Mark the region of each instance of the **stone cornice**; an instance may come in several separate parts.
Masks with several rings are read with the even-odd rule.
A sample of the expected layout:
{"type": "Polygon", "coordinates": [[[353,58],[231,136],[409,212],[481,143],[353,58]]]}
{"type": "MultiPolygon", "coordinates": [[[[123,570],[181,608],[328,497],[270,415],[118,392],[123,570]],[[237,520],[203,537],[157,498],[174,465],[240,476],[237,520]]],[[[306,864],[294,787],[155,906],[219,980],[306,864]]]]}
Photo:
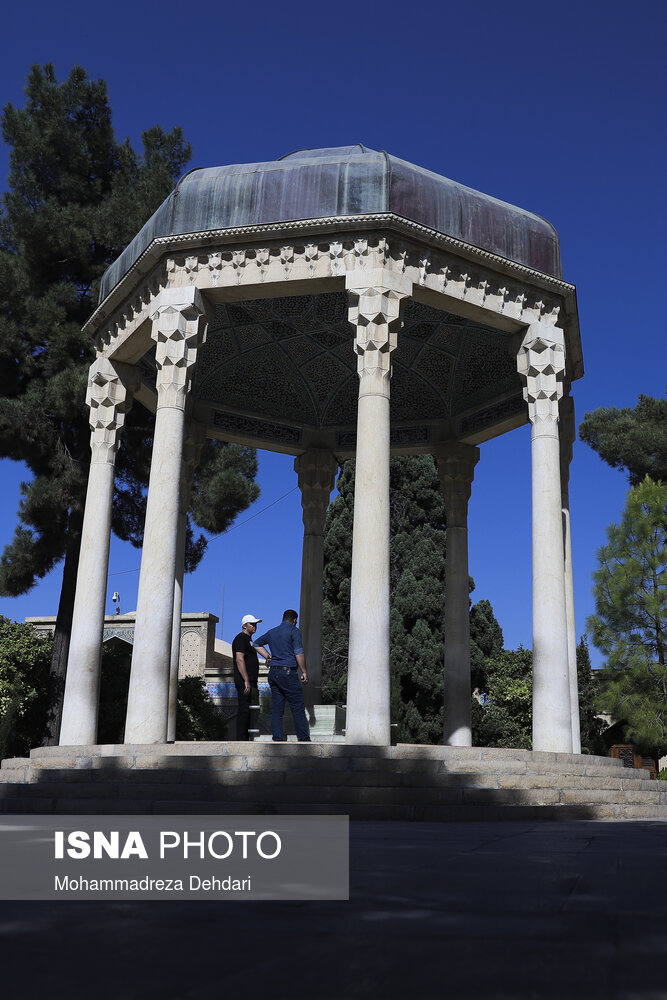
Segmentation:
{"type": "MultiPolygon", "coordinates": [[[[273,239],[258,246],[258,227],[250,232],[253,239],[239,246],[239,230],[226,232],[236,243],[214,242],[215,234],[198,234],[206,245],[198,244],[191,253],[182,252],[162,260],[148,277],[106,322],[102,310],[111,303],[111,296],[85,327],[96,331],[99,353],[115,356],[127,340],[149,317],[153,300],[164,288],[197,288],[212,295],[223,293],[238,300],[263,294],[262,289],[302,294],[312,280],[314,291],[332,290],[352,273],[380,269],[412,284],[415,295],[421,290],[435,304],[441,295],[444,309],[473,310],[485,323],[503,323],[506,330],[539,322],[565,328],[568,342],[568,377],[572,380],[583,375],[573,286],[482,251],[474,266],[463,252],[476,250],[451,238],[432,233],[435,242],[430,247],[385,231],[366,233],[351,228],[360,222],[360,218],[323,221],[350,227],[347,239],[342,231],[317,239],[311,231],[312,242],[285,243],[286,229],[279,233],[272,227],[273,239]],[[507,268],[516,272],[515,278],[508,277],[507,268]]],[[[361,221],[387,224],[388,216],[368,217],[361,221]]],[[[395,220],[413,230],[430,231],[404,220],[395,220]]],[[[181,237],[183,245],[195,236],[181,237]]]]}
{"type": "Polygon", "coordinates": [[[84,326],[85,330],[110,300],[139,274],[143,275],[165,254],[172,250],[183,251],[188,247],[205,247],[219,242],[262,241],[268,239],[280,239],[289,234],[309,232],[313,235],[324,235],[333,229],[349,231],[387,228],[405,235],[416,236],[431,245],[450,248],[462,256],[468,256],[472,260],[486,260],[494,266],[517,275],[530,276],[533,280],[546,282],[545,286],[564,293],[574,289],[574,285],[510,259],[432,229],[414,221],[391,213],[379,213],[365,215],[341,216],[248,226],[171,235],[154,239],[132,265],[84,326]]]}
{"type": "MultiPolygon", "coordinates": [[[[571,284],[405,219],[389,214],[316,219],[164,237],[154,240],[83,327],[99,338],[101,352],[119,330],[135,328],[146,319],[151,299],[166,285],[195,284],[201,288],[241,287],[275,282],[343,277],[350,268],[360,266],[355,245],[365,240],[369,246],[384,247],[382,266],[409,273],[416,287],[457,299],[526,325],[550,313],[570,330],[578,343],[575,288],[571,284]],[[285,241],[299,237],[299,241],[285,247],[285,241]]],[[[571,353],[574,379],[583,372],[577,350],[571,353]]]]}

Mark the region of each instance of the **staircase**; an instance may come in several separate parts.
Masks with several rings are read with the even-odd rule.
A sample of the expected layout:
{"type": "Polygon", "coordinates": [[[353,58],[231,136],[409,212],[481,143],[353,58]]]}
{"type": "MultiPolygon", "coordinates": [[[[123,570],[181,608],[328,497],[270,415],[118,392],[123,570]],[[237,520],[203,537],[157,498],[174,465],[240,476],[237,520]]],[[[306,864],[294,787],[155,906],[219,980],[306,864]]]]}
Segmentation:
{"type": "Polygon", "coordinates": [[[667,783],[648,779],[647,771],[627,768],[611,758],[503,749],[402,745],[391,747],[352,746],[338,743],[282,744],[223,742],[38,748],[29,757],[4,760],[0,772],[0,813],[121,814],[348,814],[352,819],[442,821],[500,819],[667,819],[667,783]]]}

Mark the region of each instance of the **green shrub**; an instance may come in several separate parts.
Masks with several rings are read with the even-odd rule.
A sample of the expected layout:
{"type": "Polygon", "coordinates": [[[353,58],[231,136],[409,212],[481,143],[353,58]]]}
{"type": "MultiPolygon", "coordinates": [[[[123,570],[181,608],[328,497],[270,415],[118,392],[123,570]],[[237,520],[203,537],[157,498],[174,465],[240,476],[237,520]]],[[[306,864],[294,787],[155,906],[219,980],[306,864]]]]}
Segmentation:
{"type": "Polygon", "coordinates": [[[0,758],[27,755],[31,749],[42,744],[46,722],[47,700],[47,687],[52,646],[52,640],[38,635],[31,625],[14,622],[0,615],[0,758]]]}
{"type": "Polygon", "coordinates": [[[197,677],[186,677],[179,680],[176,728],[176,739],[183,741],[218,741],[225,738],[226,726],[221,714],[211,699],[204,681],[197,677]]]}

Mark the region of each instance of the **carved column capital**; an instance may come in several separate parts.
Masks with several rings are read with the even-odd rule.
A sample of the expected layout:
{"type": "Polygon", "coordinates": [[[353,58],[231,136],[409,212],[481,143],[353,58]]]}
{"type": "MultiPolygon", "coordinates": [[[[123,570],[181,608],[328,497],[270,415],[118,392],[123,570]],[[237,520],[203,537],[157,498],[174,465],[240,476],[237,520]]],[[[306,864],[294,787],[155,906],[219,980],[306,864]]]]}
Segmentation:
{"type": "Polygon", "coordinates": [[[435,453],[438,474],[445,502],[447,527],[465,527],[467,523],[468,502],[470,498],[475,466],[480,458],[479,448],[459,442],[454,442],[438,447],[435,453]]]}
{"type": "Polygon", "coordinates": [[[312,448],[295,458],[294,467],[298,477],[303,514],[304,534],[323,536],[327,509],[338,469],[338,461],[329,450],[312,448]]]}
{"type": "Polygon", "coordinates": [[[158,407],[168,406],[184,410],[190,385],[190,377],[196,361],[198,348],[205,341],[206,325],[205,306],[200,291],[195,287],[164,289],[157,298],[151,310],[152,331],[151,335],[156,344],[158,407]]]}
{"type": "Polygon", "coordinates": [[[565,351],[563,330],[557,327],[536,323],[529,326],[517,355],[517,368],[524,381],[523,395],[528,405],[529,417],[535,432],[554,434],[559,414],[559,401],[563,393],[563,379],[565,371],[565,351]]]}
{"type": "Polygon", "coordinates": [[[360,394],[368,394],[390,396],[389,384],[391,376],[391,352],[397,347],[397,334],[401,327],[400,308],[402,300],[411,294],[413,284],[402,275],[396,275],[382,269],[353,271],[345,275],[349,298],[348,319],[355,329],[355,352],[358,357],[358,373],[361,381],[360,394]]]}
{"type": "Polygon", "coordinates": [[[111,361],[105,357],[100,357],[90,366],[86,398],[90,411],[90,415],[92,463],[100,463],[113,464],[119,443],[119,434],[124,424],[125,416],[131,405],[134,391],[138,388],[140,381],[137,371],[131,366],[111,361]]]}

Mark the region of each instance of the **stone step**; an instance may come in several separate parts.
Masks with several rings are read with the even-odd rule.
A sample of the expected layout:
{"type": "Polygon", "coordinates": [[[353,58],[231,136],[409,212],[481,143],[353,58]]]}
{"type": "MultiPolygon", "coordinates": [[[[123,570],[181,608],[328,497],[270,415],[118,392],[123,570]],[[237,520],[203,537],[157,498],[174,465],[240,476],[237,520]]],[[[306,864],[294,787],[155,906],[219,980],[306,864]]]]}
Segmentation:
{"type": "Polygon", "coordinates": [[[530,769],[530,762],[508,759],[483,762],[473,760],[466,763],[431,760],[417,762],[411,759],[383,760],[365,757],[317,758],[270,753],[262,755],[239,753],[230,755],[200,757],[175,755],[157,758],[153,755],[77,758],[54,757],[4,762],[0,777],[5,782],[31,782],[48,779],[51,774],[76,782],[86,774],[114,775],[121,772],[128,781],[134,773],[152,771],[161,775],[158,780],[180,782],[188,771],[219,781],[225,780],[224,775],[237,772],[245,775],[267,773],[288,775],[286,781],[319,784],[324,780],[328,783],[441,785],[446,783],[484,785],[503,787],[577,787],[583,783],[598,788],[622,788],[652,784],[646,771],[617,767],[613,768],[591,765],[572,766],[565,772],[553,766],[530,769]]]}
{"type": "MultiPolygon", "coordinates": [[[[316,728],[311,728],[311,741],[321,743],[330,743],[345,744],[345,736],[320,731],[316,728]]],[[[254,737],[253,742],[258,743],[273,743],[272,737],[269,732],[254,737]]],[[[287,734],[286,742],[294,744],[298,742],[296,735],[287,734]]]]}
{"type": "Polygon", "coordinates": [[[629,779],[646,779],[647,771],[625,768],[617,759],[565,754],[537,753],[503,749],[406,746],[390,747],[360,747],[330,743],[292,744],[241,743],[228,741],[219,743],[179,743],[156,747],[149,745],[39,748],[31,752],[31,757],[2,761],[2,772],[20,770],[28,766],[76,768],[108,765],[97,762],[115,761],[118,767],[146,767],[187,766],[187,761],[198,760],[200,765],[212,769],[222,767],[264,768],[276,766],[275,762],[285,758],[290,762],[317,759],[320,766],[337,766],[354,770],[370,770],[390,766],[397,770],[409,770],[416,765],[423,770],[469,773],[498,770],[503,772],[572,774],[603,776],[621,772],[629,779]]]}
{"type": "Polygon", "coordinates": [[[146,771],[130,781],[118,775],[117,779],[68,781],[62,773],[48,781],[7,785],[12,797],[47,799],[58,798],[76,800],[106,796],[112,799],[145,800],[169,799],[176,801],[208,798],[213,801],[253,802],[260,798],[264,803],[288,802],[305,804],[350,802],[373,803],[391,802],[395,804],[492,802],[506,804],[571,804],[602,803],[667,805],[667,797],[654,781],[641,786],[602,788],[587,785],[576,787],[539,786],[500,786],[491,779],[488,784],[476,784],[443,782],[426,786],[409,783],[397,784],[312,782],[307,784],[288,779],[288,775],[278,772],[269,773],[231,772],[223,776],[221,781],[205,780],[207,776],[197,776],[200,780],[153,780],[154,772],[146,771]]]}
{"type": "Polygon", "coordinates": [[[225,742],[210,744],[181,743],[165,746],[47,747],[32,751],[30,757],[5,760],[0,771],[0,811],[60,813],[195,813],[207,802],[206,812],[346,813],[355,818],[447,819],[532,816],[531,810],[543,818],[667,818],[667,784],[649,780],[647,771],[629,769],[611,758],[480,748],[426,747],[364,747],[318,743],[305,745],[225,742]]]}
{"type": "Polygon", "coordinates": [[[328,815],[347,815],[353,820],[384,820],[440,822],[501,820],[506,821],[667,819],[667,809],[664,805],[603,803],[583,804],[505,804],[490,802],[400,804],[391,802],[377,803],[342,802],[338,803],[248,802],[241,803],[212,801],[208,798],[197,800],[156,799],[151,801],[138,799],[85,798],[78,800],[23,798],[0,798],[0,813],[21,814],[92,815],[240,815],[289,815],[293,814],[328,815]]]}
{"type": "Polygon", "coordinates": [[[577,789],[586,788],[621,792],[636,790],[655,791],[658,785],[648,778],[626,778],[622,772],[608,776],[590,776],[488,771],[471,773],[462,772],[401,770],[385,769],[349,771],[328,760],[319,761],[316,767],[286,767],[284,760],[268,761],[272,765],[263,768],[242,766],[238,758],[222,758],[218,766],[204,768],[196,758],[185,758],[178,761],[178,766],[158,769],[145,767],[120,768],[108,759],[95,762],[96,767],[71,769],[57,768],[32,768],[29,778],[8,778],[9,771],[0,772],[3,781],[25,784],[62,785],[112,783],[119,780],[129,786],[150,783],[181,785],[265,785],[340,786],[345,787],[360,786],[390,788],[413,787],[424,791],[447,787],[472,787],[530,789],[564,788],[577,789]]]}

